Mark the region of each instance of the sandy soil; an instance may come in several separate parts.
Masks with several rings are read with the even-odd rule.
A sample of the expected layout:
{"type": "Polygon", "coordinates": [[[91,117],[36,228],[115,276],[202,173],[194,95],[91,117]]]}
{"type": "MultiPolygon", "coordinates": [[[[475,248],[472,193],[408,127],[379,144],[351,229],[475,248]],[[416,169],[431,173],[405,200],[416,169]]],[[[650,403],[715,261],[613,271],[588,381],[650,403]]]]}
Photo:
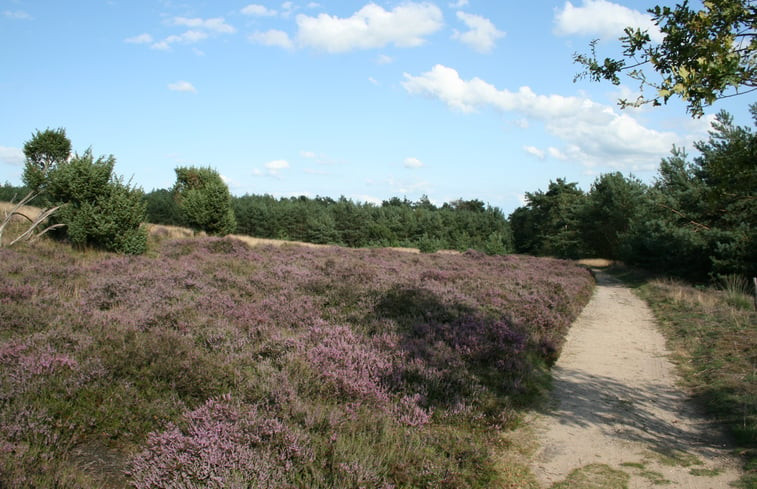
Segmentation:
{"type": "Polygon", "coordinates": [[[537,415],[534,423],[538,445],[530,467],[544,487],[563,480],[573,470],[593,464],[602,464],[628,474],[628,489],[650,488],[663,486],[697,489],[724,488],[739,478],[738,464],[728,451],[719,430],[698,414],[676,383],[674,368],[669,361],[663,337],[656,329],[653,316],[648,307],[627,288],[608,275],[597,272],[598,286],[592,299],[572,327],[560,359],[555,366],[551,408],[548,413],[537,415]]]}

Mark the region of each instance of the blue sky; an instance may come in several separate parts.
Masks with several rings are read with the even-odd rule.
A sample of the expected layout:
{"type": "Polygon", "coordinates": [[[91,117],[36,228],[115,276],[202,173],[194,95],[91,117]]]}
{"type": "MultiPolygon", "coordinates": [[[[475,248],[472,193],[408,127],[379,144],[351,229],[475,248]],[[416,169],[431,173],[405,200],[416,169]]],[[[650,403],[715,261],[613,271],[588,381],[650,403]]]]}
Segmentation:
{"type": "Polygon", "coordinates": [[[621,111],[614,100],[639,89],[630,82],[622,87],[572,80],[579,67],[571,62],[574,51],[587,52],[589,41],[598,37],[600,55],[615,55],[623,25],[649,26],[646,2],[625,0],[519,1],[449,0],[421,1],[207,1],[85,0],[76,2],[0,0],[0,182],[21,183],[24,144],[36,129],[64,127],[76,150],[116,156],[116,172],[147,191],[173,185],[176,166],[196,165],[217,168],[234,194],[317,195],[376,202],[395,196],[416,200],[424,194],[438,204],[459,198],[480,199],[508,213],[521,204],[524,192],[544,189],[556,177],[578,182],[586,191],[598,174],[619,170],[650,182],[660,161],[674,145],[685,146],[704,138],[713,113],[724,107],[746,125],[748,100],[738,97],[713,107],[703,119],[692,120],[678,102],[663,108],[621,111]]]}

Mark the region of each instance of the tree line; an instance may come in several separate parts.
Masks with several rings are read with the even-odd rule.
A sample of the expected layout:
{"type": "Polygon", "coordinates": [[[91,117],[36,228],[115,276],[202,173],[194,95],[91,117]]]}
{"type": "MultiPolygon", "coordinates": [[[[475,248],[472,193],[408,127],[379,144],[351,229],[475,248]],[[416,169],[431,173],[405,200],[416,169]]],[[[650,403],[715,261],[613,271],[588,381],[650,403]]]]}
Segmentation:
{"type": "MultiPolygon", "coordinates": [[[[547,190],[526,193],[526,204],[509,215],[515,252],[571,258],[594,256],[616,259],[659,272],[699,281],[735,274],[751,277],[757,276],[757,135],[753,128],[735,125],[732,116],[725,112],[719,112],[707,139],[694,144],[699,154],[692,159],[683,149],[673,148],[671,155],[661,161],[654,184],[646,185],[634,177],[615,173],[602,175],[595,180],[589,192],[584,192],[575,184],[559,179],[550,183],[547,190]]],[[[754,125],[757,126],[757,103],[750,107],[754,125]]]]}
{"type": "MultiPolygon", "coordinates": [[[[337,199],[322,197],[311,198],[304,196],[285,198],[276,198],[270,195],[246,195],[231,199],[236,228],[235,232],[261,238],[279,239],[353,247],[413,247],[425,252],[432,252],[441,249],[464,250],[473,249],[490,254],[501,254],[513,251],[512,238],[507,220],[502,211],[477,200],[459,200],[437,206],[424,196],[416,202],[395,197],[378,204],[353,201],[344,197],[337,199]]],[[[169,189],[156,189],[145,196],[148,220],[159,224],[184,225],[173,191],[169,189]]]]}

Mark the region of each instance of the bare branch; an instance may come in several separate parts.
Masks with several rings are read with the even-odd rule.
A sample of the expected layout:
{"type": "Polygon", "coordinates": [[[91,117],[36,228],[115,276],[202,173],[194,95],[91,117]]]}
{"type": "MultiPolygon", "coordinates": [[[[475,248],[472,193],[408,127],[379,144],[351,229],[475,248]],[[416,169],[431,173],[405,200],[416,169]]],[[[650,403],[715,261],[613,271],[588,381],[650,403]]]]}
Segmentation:
{"type": "Polygon", "coordinates": [[[36,228],[49,218],[52,214],[62,207],[58,206],[44,210],[34,220],[19,210],[39,194],[31,191],[13,207],[10,212],[6,212],[4,218],[0,224],[0,247],[2,247],[2,236],[5,229],[11,221],[14,216],[21,216],[31,223],[27,230],[10,242],[7,246],[11,246],[21,241],[28,240],[36,240],[44,234],[54,229],[64,226],[64,224],[56,224],[49,226],[40,232],[35,234],[36,228]]]}

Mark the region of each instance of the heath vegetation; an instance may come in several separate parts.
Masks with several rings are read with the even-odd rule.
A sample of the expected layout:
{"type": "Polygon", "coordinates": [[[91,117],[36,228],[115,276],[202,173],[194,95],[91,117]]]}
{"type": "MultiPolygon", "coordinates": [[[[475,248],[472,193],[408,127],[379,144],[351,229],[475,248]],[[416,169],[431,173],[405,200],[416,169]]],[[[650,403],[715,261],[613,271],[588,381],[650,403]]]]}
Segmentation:
{"type": "Polygon", "coordinates": [[[517,424],[520,409],[534,399],[547,380],[546,369],[558,355],[568,327],[590,296],[594,282],[588,271],[562,260],[516,256],[489,256],[473,251],[461,254],[413,254],[387,250],[358,250],[288,246],[251,248],[236,240],[209,237],[162,241],[143,256],[122,256],[96,251],[79,252],[52,240],[0,250],[0,483],[4,487],[398,487],[506,487],[496,467],[497,430],[517,424]]]}

